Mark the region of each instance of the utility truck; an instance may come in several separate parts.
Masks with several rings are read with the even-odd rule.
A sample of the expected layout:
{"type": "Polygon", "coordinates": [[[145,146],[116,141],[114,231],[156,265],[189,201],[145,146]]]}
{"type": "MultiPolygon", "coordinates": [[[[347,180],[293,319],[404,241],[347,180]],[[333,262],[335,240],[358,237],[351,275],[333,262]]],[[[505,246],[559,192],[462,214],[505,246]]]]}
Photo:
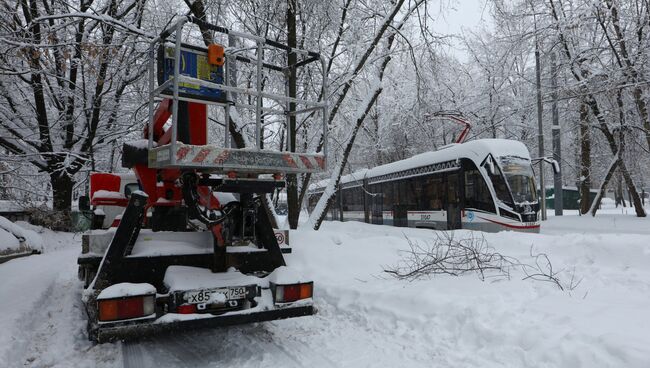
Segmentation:
{"type": "MultiPolygon", "coordinates": [[[[141,139],[123,144],[123,166],[133,171],[136,185],[119,183],[107,176],[97,176],[92,201],[94,207],[107,206],[122,208],[121,216],[110,215],[112,228],[89,231],[83,238],[82,253],[78,259],[80,277],[84,282],[83,300],[88,318],[89,339],[100,342],[127,338],[151,332],[255,322],[310,315],[317,311],[313,301],[314,283],[286,266],[283,253],[274,233],[264,199],[264,195],[285,186],[284,175],[321,172],[325,169],[326,149],[321,153],[297,152],[289,144],[275,150],[263,146],[263,130],[270,120],[288,125],[290,116],[303,114],[322,119],[322,134],[326,142],[327,103],[321,98],[312,100],[289,97],[288,88],[281,92],[262,88],[262,79],[273,74],[285,81],[300,68],[313,68],[321,73],[316,90],[320,96],[328,96],[324,60],[318,53],[294,48],[257,36],[232,31],[189,16],[181,19],[150,42],[148,66],[149,90],[149,117],[143,127],[141,139]],[[242,116],[254,117],[254,141],[247,147],[237,147],[230,135],[233,121],[244,125],[242,116]],[[229,46],[216,43],[203,47],[189,43],[192,37],[206,33],[226,39],[229,46]],[[221,145],[208,134],[209,123],[222,117],[225,133],[221,145]],[[237,70],[248,67],[254,83],[252,88],[238,82],[237,70]],[[286,66],[278,65],[277,59],[286,60],[289,53],[297,54],[297,63],[286,66]],[[263,59],[264,54],[277,61],[263,59]]],[[[128,183],[126,175],[117,177],[128,183]]]]}

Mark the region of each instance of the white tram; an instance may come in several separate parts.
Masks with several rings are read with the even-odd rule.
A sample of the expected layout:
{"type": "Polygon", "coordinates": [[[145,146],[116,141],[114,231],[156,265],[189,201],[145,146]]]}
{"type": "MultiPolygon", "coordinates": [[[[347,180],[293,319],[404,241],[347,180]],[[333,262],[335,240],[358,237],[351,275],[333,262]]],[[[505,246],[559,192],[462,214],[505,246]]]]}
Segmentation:
{"type": "MultiPolygon", "coordinates": [[[[347,175],[342,178],[328,216],[329,220],[354,221],[408,227],[440,229],[468,229],[492,232],[504,230],[539,232],[540,224],[539,202],[529,152],[521,142],[501,139],[482,139],[447,146],[437,151],[420,154],[410,158],[347,175]]],[[[328,182],[323,180],[309,188],[309,206],[312,211],[328,182]]]]}

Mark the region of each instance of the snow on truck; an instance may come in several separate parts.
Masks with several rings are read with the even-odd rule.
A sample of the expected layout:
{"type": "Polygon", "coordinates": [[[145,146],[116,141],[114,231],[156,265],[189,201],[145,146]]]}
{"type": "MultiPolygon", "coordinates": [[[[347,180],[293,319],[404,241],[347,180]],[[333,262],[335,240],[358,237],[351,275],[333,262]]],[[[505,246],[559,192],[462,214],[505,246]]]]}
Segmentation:
{"type": "MultiPolygon", "coordinates": [[[[81,255],[78,259],[80,278],[86,282],[83,298],[88,318],[89,339],[101,342],[159,331],[264,321],[310,315],[316,312],[312,297],[313,281],[287,267],[262,199],[264,195],[284,186],[283,175],[289,173],[315,173],[325,170],[325,153],[297,153],[289,146],[286,152],[262,149],[262,115],[276,114],[288,122],[289,116],[304,113],[322,116],[322,134],[326,134],[327,102],[292,98],[283,93],[260,89],[263,74],[276,72],[285,79],[290,72],[319,62],[322,72],[324,60],[318,53],[289,47],[274,41],[212,25],[190,16],[183,18],[149,43],[149,118],[143,129],[142,141],[126,142],[123,147],[123,166],[132,170],[135,176],[95,173],[91,178],[91,199],[96,215],[105,215],[101,227],[109,230],[91,230],[83,238],[81,255]],[[255,117],[255,146],[244,149],[232,148],[227,128],[223,145],[209,143],[207,129],[209,108],[216,108],[226,122],[240,119],[236,108],[252,110],[255,117]],[[213,43],[206,48],[183,43],[183,31],[197,24],[203,32],[240,40],[237,50],[213,43]],[[256,55],[264,55],[263,50],[273,49],[273,55],[295,53],[299,56],[297,64],[283,67],[245,52],[256,48],[256,55]],[[238,87],[235,74],[236,62],[251,68],[257,82],[257,88],[238,87]],[[263,107],[263,99],[271,100],[284,109],[263,107]],[[253,100],[255,105],[241,103],[238,94],[253,100]]],[[[325,75],[321,79],[322,96],[328,96],[325,75]]]]}

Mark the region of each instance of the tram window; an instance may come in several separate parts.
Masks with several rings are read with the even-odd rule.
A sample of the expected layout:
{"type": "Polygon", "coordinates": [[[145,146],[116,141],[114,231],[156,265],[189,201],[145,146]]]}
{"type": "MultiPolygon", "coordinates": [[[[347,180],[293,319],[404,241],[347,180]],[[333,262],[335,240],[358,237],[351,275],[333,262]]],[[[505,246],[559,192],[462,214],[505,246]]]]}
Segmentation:
{"type": "Polygon", "coordinates": [[[364,210],[363,203],[363,197],[364,193],[360,185],[356,187],[352,188],[350,192],[352,197],[351,204],[351,210],[356,211],[362,211],[364,210]]]}
{"type": "Polygon", "coordinates": [[[352,190],[348,189],[344,189],[346,190],[343,190],[343,211],[349,211],[351,206],[354,204],[354,198],[352,194],[352,190]]]}
{"type": "Polygon", "coordinates": [[[424,190],[426,178],[421,176],[413,178],[414,194],[416,200],[414,201],[417,210],[422,210],[426,209],[427,205],[427,200],[425,195],[424,190]]]}
{"type": "Polygon", "coordinates": [[[512,203],[513,201],[509,191],[508,187],[499,167],[495,164],[496,172],[494,175],[487,170],[489,178],[492,183],[493,187],[494,187],[497,198],[506,203],[512,203]]]}
{"type": "Polygon", "coordinates": [[[361,187],[354,187],[350,188],[343,189],[341,193],[342,195],[342,201],[343,211],[356,211],[363,210],[363,199],[361,196],[361,187]]]}
{"type": "Polygon", "coordinates": [[[394,192],[395,204],[398,205],[402,205],[405,201],[405,186],[402,180],[398,181],[395,181],[394,188],[394,192]]]}
{"type": "Polygon", "coordinates": [[[368,203],[370,203],[375,196],[373,195],[382,195],[382,197],[386,196],[382,189],[381,184],[371,184],[373,185],[368,185],[368,189],[366,194],[368,203]]]}
{"type": "Polygon", "coordinates": [[[394,202],[395,204],[396,200],[396,194],[394,188],[394,182],[385,182],[381,183],[381,190],[384,194],[384,208],[392,208],[394,202]]]}
{"type": "Polygon", "coordinates": [[[364,209],[364,201],[363,199],[364,193],[361,187],[360,186],[355,188],[355,210],[358,211],[363,211],[364,209]]]}
{"type": "MultiPolygon", "coordinates": [[[[373,184],[368,186],[367,194],[364,192],[366,198],[368,209],[372,211],[375,206],[379,206],[384,200],[385,202],[386,195],[383,191],[382,184],[378,183],[379,184],[373,184]]],[[[363,207],[362,210],[366,210],[363,207]]]]}
{"type": "Polygon", "coordinates": [[[331,201],[330,210],[331,219],[334,220],[339,220],[339,207],[340,209],[339,203],[340,205],[339,197],[340,191],[337,191],[332,197],[331,201]]]}
{"type": "Polygon", "coordinates": [[[423,195],[425,203],[425,209],[438,210],[444,209],[443,208],[445,200],[445,188],[443,184],[442,178],[439,176],[430,176],[426,178],[424,186],[423,195]]]}
{"type": "Polygon", "coordinates": [[[495,212],[494,205],[487,185],[480,172],[477,169],[465,170],[465,207],[474,208],[491,212],[495,212]]]}
{"type": "Polygon", "coordinates": [[[345,189],[343,189],[340,191],[341,207],[343,211],[346,211],[349,203],[349,191],[345,189]]]}
{"type": "Polygon", "coordinates": [[[417,176],[412,178],[405,179],[406,184],[407,202],[413,209],[415,209],[419,200],[418,185],[418,180],[417,176]]]}
{"type": "Polygon", "coordinates": [[[408,205],[410,202],[410,194],[409,192],[407,180],[400,180],[396,183],[398,183],[399,191],[398,201],[399,205],[408,205]]]}
{"type": "Polygon", "coordinates": [[[453,204],[457,204],[459,201],[459,181],[458,174],[454,173],[447,176],[446,180],[448,191],[448,195],[447,199],[449,203],[453,204]]]}
{"type": "Polygon", "coordinates": [[[321,192],[317,192],[319,193],[314,193],[310,195],[309,196],[308,202],[309,210],[310,212],[314,210],[315,207],[323,193],[321,192]]]}

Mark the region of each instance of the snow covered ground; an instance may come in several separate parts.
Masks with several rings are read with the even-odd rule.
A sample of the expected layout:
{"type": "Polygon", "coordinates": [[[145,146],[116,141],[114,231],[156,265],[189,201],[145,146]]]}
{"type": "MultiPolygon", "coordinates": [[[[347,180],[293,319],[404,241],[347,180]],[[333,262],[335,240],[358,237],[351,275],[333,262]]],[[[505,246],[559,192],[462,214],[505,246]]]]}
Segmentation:
{"type": "MultiPolygon", "coordinates": [[[[575,290],[561,291],[551,283],[521,279],[524,275],[514,271],[510,280],[482,281],[475,275],[440,276],[412,281],[395,280],[382,271],[398,262],[408,247],[407,239],[423,244],[433,241],[432,231],[352,223],[326,223],[318,233],[303,228],[290,234],[294,253],[286,256],[289,265],[314,278],[317,316],[185,333],[178,336],[154,336],[138,342],[92,345],[85,338],[85,323],[80,301],[81,285],[76,278],[76,261],[81,236],[47,231],[41,234],[46,243],[44,254],[13,260],[0,265],[0,366],[23,367],[359,367],[647,367],[650,360],[650,219],[604,212],[595,218],[574,216],[550,217],[540,234],[501,233],[484,235],[491,247],[504,254],[531,263],[530,249],[547,254],[563,280],[582,280],[575,290]]],[[[468,231],[458,231],[455,237],[470,236],[468,231]]]]}

